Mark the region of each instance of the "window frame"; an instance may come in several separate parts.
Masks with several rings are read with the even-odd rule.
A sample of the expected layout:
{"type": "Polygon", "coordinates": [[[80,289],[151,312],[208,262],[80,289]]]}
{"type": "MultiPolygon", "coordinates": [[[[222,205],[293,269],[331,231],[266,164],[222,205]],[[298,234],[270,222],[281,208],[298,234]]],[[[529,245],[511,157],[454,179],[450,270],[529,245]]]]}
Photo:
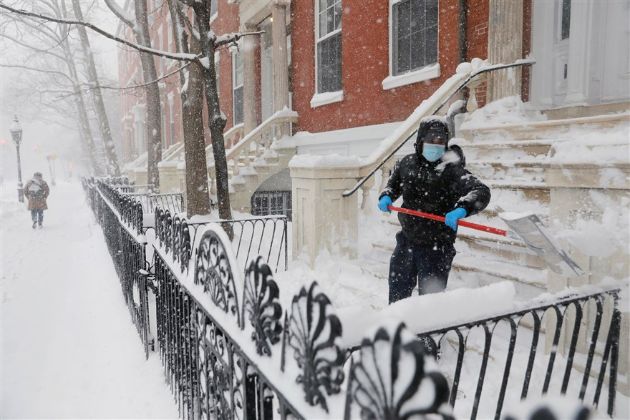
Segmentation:
{"type": "MultiPolygon", "coordinates": [[[[337,0],[341,6],[341,11],[340,15],[341,21],[338,29],[336,29],[320,37],[320,11],[319,4],[320,0],[314,0],[314,19],[315,23],[314,28],[314,49],[315,71],[315,90],[313,98],[311,100],[311,107],[315,107],[343,100],[343,53],[340,58],[341,66],[340,76],[341,87],[339,90],[322,92],[319,85],[319,62],[318,58],[319,48],[319,43],[339,34],[342,38],[343,22],[343,0],[337,0]]],[[[342,42],[341,52],[343,52],[343,44],[342,42]]]]}
{"type": "Polygon", "coordinates": [[[175,140],[176,135],[175,134],[175,122],[174,109],[175,111],[174,104],[174,96],[171,91],[167,96],[167,101],[169,109],[169,133],[170,145],[177,143],[175,140]]]}
{"type": "MultiPolygon", "coordinates": [[[[241,74],[241,85],[235,85],[236,79],[237,65],[237,61],[236,57],[240,55],[240,51],[236,50],[237,51],[232,52],[232,100],[232,119],[233,125],[235,125],[243,123],[244,117],[244,109],[241,110],[241,114],[242,120],[237,122],[236,117],[236,98],[235,91],[240,88],[242,90],[244,85],[243,74],[241,74]]],[[[243,69],[241,65],[241,73],[243,73],[243,69]]],[[[240,58],[242,63],[242,56],[241,58],[240,58]]],[[[242,102],[240,106],[243,106],[242,102]]]]}
{"type": "Polygon", "coordinates": [[[440,76],[441,70],[439,62],[440,60],[440,0],[436,0],[438,13],[437,13],[436,62],[399,74],[394,74],[394,55],[395,41],[393,14],[394,6],[408,0],[389,0],[388,21],[389,43],[389,64],[388,62],[389,75],[382,82],[382,86],[384,90],[388,90],[407,85],[433,79],[440,76]]]}

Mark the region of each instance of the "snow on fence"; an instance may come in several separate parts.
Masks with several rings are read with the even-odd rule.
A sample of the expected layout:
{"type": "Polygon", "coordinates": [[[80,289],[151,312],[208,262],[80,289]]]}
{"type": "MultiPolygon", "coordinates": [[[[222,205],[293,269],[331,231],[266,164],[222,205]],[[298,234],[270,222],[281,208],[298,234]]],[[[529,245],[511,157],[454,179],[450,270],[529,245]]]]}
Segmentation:
{"type": "MultiPolygon", "coordinates": [[[[336,315],[330,300],[314,282],[293,297],[290,308],[282,308],[272,270],[260,256],[252,260],[245,271],[224,231],[217,223],[198,225],[191,231],[185,219],[171,218],[166,211],[159,213],[153,250],[153,275],[146,271],[146,243],[143,233],[141,205],[102,182],[85,184],[88,198],[103,230],[123,288],[123,293],[148,355],[152,342],[149,332],[149,312],[156,319],[157,349],[183,418],[404,418],[416,414],[437,413],[449,419],[454,405],[457,417],[500,417],[504,406],[535,394],[569,394],[598,406],[602,393],[607,390],[607,414],[614,414],[619,341],[620,313],[617,307],[618,290],[551,298],[544,302],[482,319],[442,323],[439,329],[419,328],[409,329],[401,322],[379,320],[363,330],[359,344],[356,331],[347,331],[344,338],[344,330],[357,328],[357,322],[349,323],[336,315]],[[438,353],[438,364],[424,354],[433,347],[438,353]],[[149,289],[156,295],[154,305],[148,297],[149,289]]],[[[246,258],[253,254],[250,240],[246,258]]]]}
{"type": "MultiPolygon", "coordinates": [[[[280,270],[288,270],[288,225],[286,216],[263,216],[226,220],[220,219],[211,221],[223,225],[229,225],[234,235],[232,246],[240,267],[243,272],[252,258],[259,255],[263,256],[276,272],[280,270]]],[[[191,222],[182,217],[172,216],[170,211],[156,208],[155,213],[155,223],[156,239],[169,250],[174,248],[176,254],[180,252],[179,248],[183,245],[193,243],[198,229],[209,222],[191,222]]]]}
{"type": "Polygon", "coordinates": [[[621,314],[618,308],[619,289],[587,293],[573,293],[496,316],[456,323],[447,327],[424,332],[413,330],[421,339],[428,340],[439,355],[439,366],[451,381],[450,402],[459,418],[493,417],[499,419],[505,406],[512,406],[528,396],[553,395],[570,395],[595,407],[602,405],[610,417],[614,415],[618,362],[621,314]]]}
{"type": "Polygon", "coordinates": [[[160,194],[146,193],[140,193],[135,192],[131,193],[123,193],[123,194],[140,202],[145,213],[154,213],[156,208],[167,209],[173,214],[182,213],[186,211],[184,203],[184,197],[182,193],[164,193],[160,194]]]}

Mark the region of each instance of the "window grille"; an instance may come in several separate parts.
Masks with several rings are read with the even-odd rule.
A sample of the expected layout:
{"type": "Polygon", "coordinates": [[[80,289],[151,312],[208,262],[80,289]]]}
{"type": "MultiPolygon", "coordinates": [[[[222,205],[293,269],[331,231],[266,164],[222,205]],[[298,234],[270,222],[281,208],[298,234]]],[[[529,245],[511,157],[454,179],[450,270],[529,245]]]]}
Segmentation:
{"type": "Polygon", "coordinates": [[[253,194],[251,199],[252,209],[252,215],[258,216],[277,215],[285,215],[291,221],[292,206],[291,201],[291,191],[258,191],[253,194]]]}
{"type": "Polygon", "coordinates": [[[341,57],[341,50],[342,46],[341,33],[341,27],[342,5],[341,0],[318,0],[317,21],[317,93],[340,91],[342,88],[341,57]]]}
{"type": "Polygon", "coordinates": [[[402,0],[392,4],[392,46],[393,50],[392,59],[393,76],[413,71],[437,62],[438,32],[438,0],[402,0]]]}

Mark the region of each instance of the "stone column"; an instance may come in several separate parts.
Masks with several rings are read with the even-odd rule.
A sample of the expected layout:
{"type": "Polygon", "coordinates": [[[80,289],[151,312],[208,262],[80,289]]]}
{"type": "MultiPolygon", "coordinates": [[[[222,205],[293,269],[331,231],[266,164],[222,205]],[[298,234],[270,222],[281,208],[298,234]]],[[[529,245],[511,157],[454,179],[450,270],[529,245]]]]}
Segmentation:
{"type": "MultiPolygon", "coordinates": [[[[243,101],[244,123],[244,136],[257,126],[256,88],[256,55],[259,38],[258,36],[245,36],[243,39],[243,47],[242,51],[243,57],[243,101]]],[[[256,26],[246,25],[243,31],[252,32],[257,30],[256,26]]]]}
{"type": "MultiPolygon", "coordinates": [[[[273,76],[273,86],[274,112],[281,110],[286,107],[289,108],[289,85],[288,62],[287,33],[286,28],[287,10],[290,6],[290,0],[274,0],[272,4],[272,36],[273,76]]],[[[288,134],[289,128],[289,124],[284,124],[276,134],[278,138],[285,134],[288,134]]]]}
{"type": "Polygon", "coordinates": [[[336,255],[340,254],[355,258],[357,254],[358,226],[358,193],[346,198],[342,197],[343,191],[351,188],[359,177],[359,166],[330,166],[326,167],[320,162],[316,164],[310,164],[302,159],[295,163],[296,157],[290,165],[290,171],[292,183],[292,198],[293,226],[292,231],[293,257],[306,256],[311,265],[322,250],[327,250],[332,254],[336,255]]]}
{"type": "MultiPolygon", "coordinates": [[[[491,64],[506,64],[511,63],[522,57],[523,29],[523,0],[490,0],[489,9],[488,40],[488,58],[491,64]]],[[[507,69],[493,72],[488,75],[488,102],[510,96],[521,95],[521,69],[507,69]]]]}

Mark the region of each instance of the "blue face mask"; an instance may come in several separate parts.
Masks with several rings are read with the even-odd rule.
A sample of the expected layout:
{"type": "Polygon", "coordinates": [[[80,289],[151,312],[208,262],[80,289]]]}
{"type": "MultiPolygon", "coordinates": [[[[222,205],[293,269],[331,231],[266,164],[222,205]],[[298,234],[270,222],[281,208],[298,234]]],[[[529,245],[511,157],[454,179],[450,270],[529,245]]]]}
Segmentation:
{"type": "Polygon", "coordinates": [[[423,146],[422,154],[425,159],[430,162],[435,162],[443,156],[445,152],[445,147],[444,145],[424,143],[423,146]]]}

